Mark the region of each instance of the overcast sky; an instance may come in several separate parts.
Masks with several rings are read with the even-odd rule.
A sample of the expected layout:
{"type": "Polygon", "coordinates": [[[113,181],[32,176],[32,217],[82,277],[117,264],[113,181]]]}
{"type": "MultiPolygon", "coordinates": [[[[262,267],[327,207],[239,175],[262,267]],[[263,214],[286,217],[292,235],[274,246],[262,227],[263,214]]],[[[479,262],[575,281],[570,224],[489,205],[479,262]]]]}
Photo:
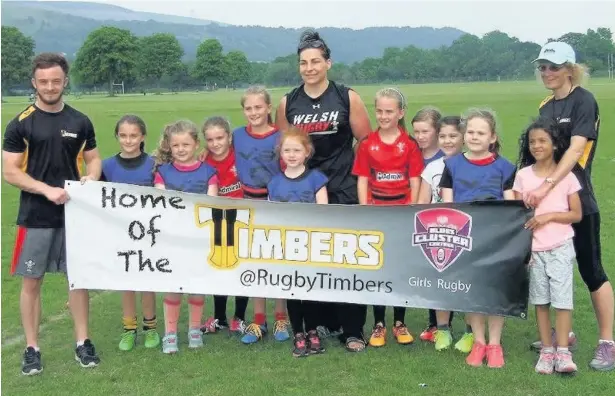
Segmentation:
{"type": "Polygon", "coordinates": [[[455,27],[478,36],[493,30],[500,30],[524,41],[532,41],[542,45],[549,37],[557,37],[567,32],[581,32],[599,27],[609,27],[615,33],[615,1],[521,0],[492,0],[488,1],[438,0],[425,1],[405,0],[384,1],[322,0],[286,0],[282,1],[238,0],[213,1],[207,0],[174,0],[170,1],[150,0],[101,0],[96,2],[118,5],[135,10],[194,17],[239,25],[256,25],[276,27],[332,26],[358,29],[371,26],[408,26],[455,27]]]}

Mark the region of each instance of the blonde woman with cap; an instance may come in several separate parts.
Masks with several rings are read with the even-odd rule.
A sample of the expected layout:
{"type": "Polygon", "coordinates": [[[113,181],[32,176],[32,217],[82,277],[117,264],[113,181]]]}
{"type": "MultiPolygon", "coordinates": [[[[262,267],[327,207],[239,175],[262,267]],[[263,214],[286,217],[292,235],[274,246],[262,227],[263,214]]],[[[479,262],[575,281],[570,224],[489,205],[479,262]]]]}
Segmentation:
{"type": "MultiPolygon", "coordinates": [[[[591,180],[591,168],[598,140],[600,121],[599,108],[593,94],[581,86],[587,76],[586,67],[577,63],[575,52],[571,46],[563,42],[551,42],[543,46],[535,62],[543,84],[551,93],[539,106],[540,116],[552,119],[557,123],[559,131],[569,143],[566,151],[552,174],[546,178],[542,185],[524,196],[524,200],[528,206],[535,207],[571,170],[581,183],[582,189],[580,193],[583,215],[581,221],[573,225],[575,233],[574,241],[579,271],[590,292],[597,319],[600,335],[598,346],[589,365],[595,370],[606,371],[615,369],[615,344],[613,340],[614,300],[613,289],[604,270],[601,260],[600,231],[600,215],[591,180]]],[[[535,349],[539,349],[543,346],[538,342],[531,345],[535,349]]],[[[559,335],[560,342],[565,343],[567,335],[559,335]]],[[[555,343],[559,340],[554,333],[555,343]]],[[[574,335],[570,334],[569,338],[574,340],[574,335]]]]}

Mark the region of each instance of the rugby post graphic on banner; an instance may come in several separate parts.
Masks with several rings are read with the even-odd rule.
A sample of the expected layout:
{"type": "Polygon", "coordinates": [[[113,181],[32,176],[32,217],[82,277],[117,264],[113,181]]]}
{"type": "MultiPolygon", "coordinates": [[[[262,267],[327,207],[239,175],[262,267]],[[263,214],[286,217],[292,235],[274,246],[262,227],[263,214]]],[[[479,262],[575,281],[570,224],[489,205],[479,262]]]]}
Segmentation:
{"type": "Polygon", "coordinates": [[[529,280],[526,267],[531,245],[531,232],[522,227],[531,214],[519,201],[492,201],[477,203],[402,206],[392,207],[298,204],[230,199],[103,182],[67,182],[66,188],[71,198],[66,205],[66,231],[68,276],[71,289],[127,290],[314,300],[449,310],[526,317],[529,280]]]}

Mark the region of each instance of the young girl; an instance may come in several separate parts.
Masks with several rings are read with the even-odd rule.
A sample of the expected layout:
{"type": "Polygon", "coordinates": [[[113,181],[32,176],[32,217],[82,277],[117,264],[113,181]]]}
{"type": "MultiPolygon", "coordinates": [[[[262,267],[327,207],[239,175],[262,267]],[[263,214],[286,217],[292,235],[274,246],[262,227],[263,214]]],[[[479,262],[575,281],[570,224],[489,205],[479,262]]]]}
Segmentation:
{"type": "MultiPolygon", "coordinates": [[[[420,183],[420,176],[423,169],[423,160],[417,144],[406,132],[404,120],[406,105],[405,99],[399,90],[392,88],[379,90],[376,96],[375,104],[378,129],[360,143],[352,173],[358,177],[357,191],[360,204],[389,205],[405,205],[417,202],[420,183]]],[[[368,344],[375,347],[380,347],[386,345],[385,306],[373,306],[375,324],[368,344]]],[[[394,307],[394,322],[393,333],[398,343],[403,344],[409,344],[413,342],[413,338],[404,323],[405,307],[394,307]]]]}
{"type": "MultiPolygon", "coordinates": [[[[524,225],[533,232],[532,257],[529,265],[530,275],[529,303],[535,305],[538,327],[543,348],[534,371],[543,374],[552,374],[554,370],[560,373],[572,373],[578,371],[568,347],[568,336],[571,329],[573,302],[573,262],[576,256],[572,239],[575,234],[571,224],[581,221],[582,209],[578,192],[582,187],[573,173],[568,173],[536,207],[534,217],[524,225]],[[549,307],[554,307],[556,314],[556,334],[557,350],[553,346],[549,307]]],[[[520,139],[519,171],[516,176],[513,188],[517,199],[523,200],[524,195],[546,182],[550,183],[548,176],[553,173],[566,150],[566,145],[557,128],[557,124],[546,118],[536,120],[530,125],[520,139]]]]}
{"type": "MultiPolygon", "coordinates": [[[[443,157],[444,155],[443,151],[438,148],[438,124],[441,118],[441,114],[436,108],[430,107],[424,107],[416,113],[411,122],[413,129],[414,136],[421,150],[423,157],[425,166],[429,165],[430,163],[443,157]]],[[[421,332],[420,339],[424,341],[433,342],[435,332],[437,329],[437,324],[436,315],[434,310],[429,310],[429,315],[428,326],[421,332]]]]}
{"type": "MultiPolygon", "coordinates": [[[[297,202],[327,204],[328,200],[326,185],[328,181],[327,177],[321,172],[315,169],[307,169],[305,164],[314,150],[309,137],[302,131],[294,127],[289,127],[289,129],[283,132],[280,139],[279,150],[280,156],[285,165],[285,171],[273,177],[267,186],[270,201],[283,202],[297,202]]],[[[324,352],[317,329],[318,323],[318,310],[319,306],[315,301],[301,300],[287,300],[287,307],[294,336],[294,342],[293,357],[303,357],[324,352]]]]}
{"type": "MultiPolygon", "coordinates": [[[[235,153],[231,145],[231,125],[224,117],[215,116],[207,119],[202,128],[202,133],[208,150],[204,161],[216,169],[218,178],[218,195],[223,197],[236,198],[243,198],[244,194],[237,174],[235,153]]],[[[201,330],[205,333],[213,333],[220,329],[228,328],[232,334],[242,334],[245,329],[245,315],[249,299],[245,297],[235,297],[235,313],[229,327],[226,316],[227,296],[216,296],[214,298],[214,316],[207,319],[201,330]]]]}
{"type": "MultiPolygon", "coordinates": [[[[471,110],[463,122],[464,138],[467,152],[459,154],[445,160],[445,166],[440,183],[442,197],[444,202],[464,202],[494,199],[499,200],[503,199],[512,200],[516,199],[512,190],[515,172],[515,166],[504,158],[499,156],[499,144],[496,128],[495,116],[489,110],[471,110]]],[[[504,356],[500,341],[504,321],[504,317],[491,315],[487,317],[489,332],[489,342],[487,346],[485,334],[485,315],[473,313],[466,315],[466,319],[471,325],[474,336],[474,343],[471,351],[466,359],[466,363],[472,366],[481,366],[486,357],[489,368],[495,368],[504,367],[504,356]]]]}
{"type": "MultiPolygon", "coordinates": [[[[102,166],[103,172],[100,180],[117,183],[125,183],[143,186],[154,186],[153,176],[154,160],[144,152],[146,129],[145,123],[140,117],[133,115],[124,115],[117,123],[115,127],[115,136],[120,146],[120,152],[115,155],[104,160],[102,166]]],[[[122,296],[123,318],[122,317],[123,331],[119,345],[119,349],[123,351],[131,351],[135,346],[137,334],[136,293],[132,291],[125,291],[122,296]]],[[[144,347],[149,348],[159,347],[161,339],[157,331],[155,292],[141,292],[141,301],[143,316],[144,347]]]]}
{"type": "MultiPolygon", "coordinates": [[[[157,188],[215,196],[218,192],[217,178],[215,169],[209,165],[198,160],[196,154],[199,144],[197,126],[189,121],[179,121],[166,126],[157,149],[154,155],[157,167],[154,182],[157,188]]],[[[166,293],[164,301],[165,333],[163,340],[163,353],[169,354],[178,352],[177,324],[180,314],[182,295],[175,293],[166,293]]],[[[203,346],[202,333],[200,329],[201,319],[204,307],[204,295],[190,295],[188,299],[189,309],[189,329],[188,334],[189,348],[198,348],[203,346]]]]}
{"type": "Polygon", "coordinates": [[[436,109],[432,107],[425,107],[418,111],[413,118],[411,123],[413,128],[414,137],[416,140],[421,151],[426,165],[444,156],[444,152],[438,148],[438,135],[437,131],[438,123],[441,118],[441,113],[436,109]]]}
{"type": "MultiPolygon", "coordinates": [[[[441,150],[445,156],[433,161],[426,166],[422,174],[422,182],[419,195],[418,204],[441,203],[442,199],[439,184],[445,165],[445,158],[449,158],[460,153],[463,147],[463,135],[461,131],[461,118],[457,116],[447,116],[440,119],[437,126],[438,134],[438,143],[441,150]]],[[[453,312],[429,310],[430,324],[428,328],[421,337],[425,341],[430,341],[435,342],[435,350],[442,350],[447,349],[452,344],[451,325],[453,316],[453,312]],[[433,322],[430,319],[435,318],[433,322]]],[[[466,325],[466,331],[460,340],[456,343],[455,348],[465,353],[469,353],[473,344],[473,336],[470,325],[466,325]]]]}
{"type": "MultiPolygon", "coordinates": [[[[245,198],[266,200],[268,196],[267,186],[273,176],[281,172],[280,161],[276,153],[276,146],[279,140],[280,131],[272,122],[271,113],[271,99],[269,94],[262,86],[249,87],[241,99],[242,110],[248,122],[248,126],[238,128],[233,131],[233,146],[236,156],[236,167],[245,198]]],[[[254,321],[246,329],[241,341],[246,344],[251,344],[259,341],[268,330],[266,318],[266,300],[262,298],[253,298],[254,312],[254,321]]],[[[275,305],[274,338],[278,341],[287,341],[290,337],[288,330],[289,323],[287,319],[285,301],[277,298],[275,305]]]]}

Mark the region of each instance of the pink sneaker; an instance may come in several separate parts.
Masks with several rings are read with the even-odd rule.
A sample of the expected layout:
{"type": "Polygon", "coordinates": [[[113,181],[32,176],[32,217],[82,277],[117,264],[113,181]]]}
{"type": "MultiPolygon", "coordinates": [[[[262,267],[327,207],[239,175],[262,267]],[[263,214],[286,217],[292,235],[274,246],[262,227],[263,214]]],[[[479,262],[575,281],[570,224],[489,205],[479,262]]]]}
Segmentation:
{"type": "Polygon", "coordinates": [[[487,353],[487,364],[489,368],[500,368],[504,367],[505,362],[504,361],[504,357],[503,350],[501,345],[488,345],[486,355],[487,353]]]}
{"type": "Polygon", "coordinates": [[[229,332],[232,333],[237,334],[241,334],[245,333],[246,325],[244,321],[234,317],[231,322],[229,328],[229,332]]]}
{"type": "Polygon", "coordinates": [[[482,365],[487,353],[487,347],[483,344],[475,342],[470,353],[466,358],[466,363],[471,366],[476,367],[480,367],[482,365]]]}
{"type": "Polygon", "coordinates": [[[577,368],[576,364],[572,361],[572,354],[568,351],[558,351],[555,356],[555,371],[559,373],[566,374],[571,374],[576,372],[577,368]]]}
{"type": "Polygon", "coordinates": [[[552,374],[554,370],[555,364],[555,353],[552,351],[546,352],[543,348],[543,351],[541,351],[539,359],[535,367],[535,371],[540,374],[552,374]]]}
{"type": "Polygon", "coordinates": [[[218,324],[219,324],[219,320],[212,317],[211,317],[207,319],[203,325],[201,325],[200,330],[205,334],[212,333],[216,333],[219,327],[218,324]]]}

